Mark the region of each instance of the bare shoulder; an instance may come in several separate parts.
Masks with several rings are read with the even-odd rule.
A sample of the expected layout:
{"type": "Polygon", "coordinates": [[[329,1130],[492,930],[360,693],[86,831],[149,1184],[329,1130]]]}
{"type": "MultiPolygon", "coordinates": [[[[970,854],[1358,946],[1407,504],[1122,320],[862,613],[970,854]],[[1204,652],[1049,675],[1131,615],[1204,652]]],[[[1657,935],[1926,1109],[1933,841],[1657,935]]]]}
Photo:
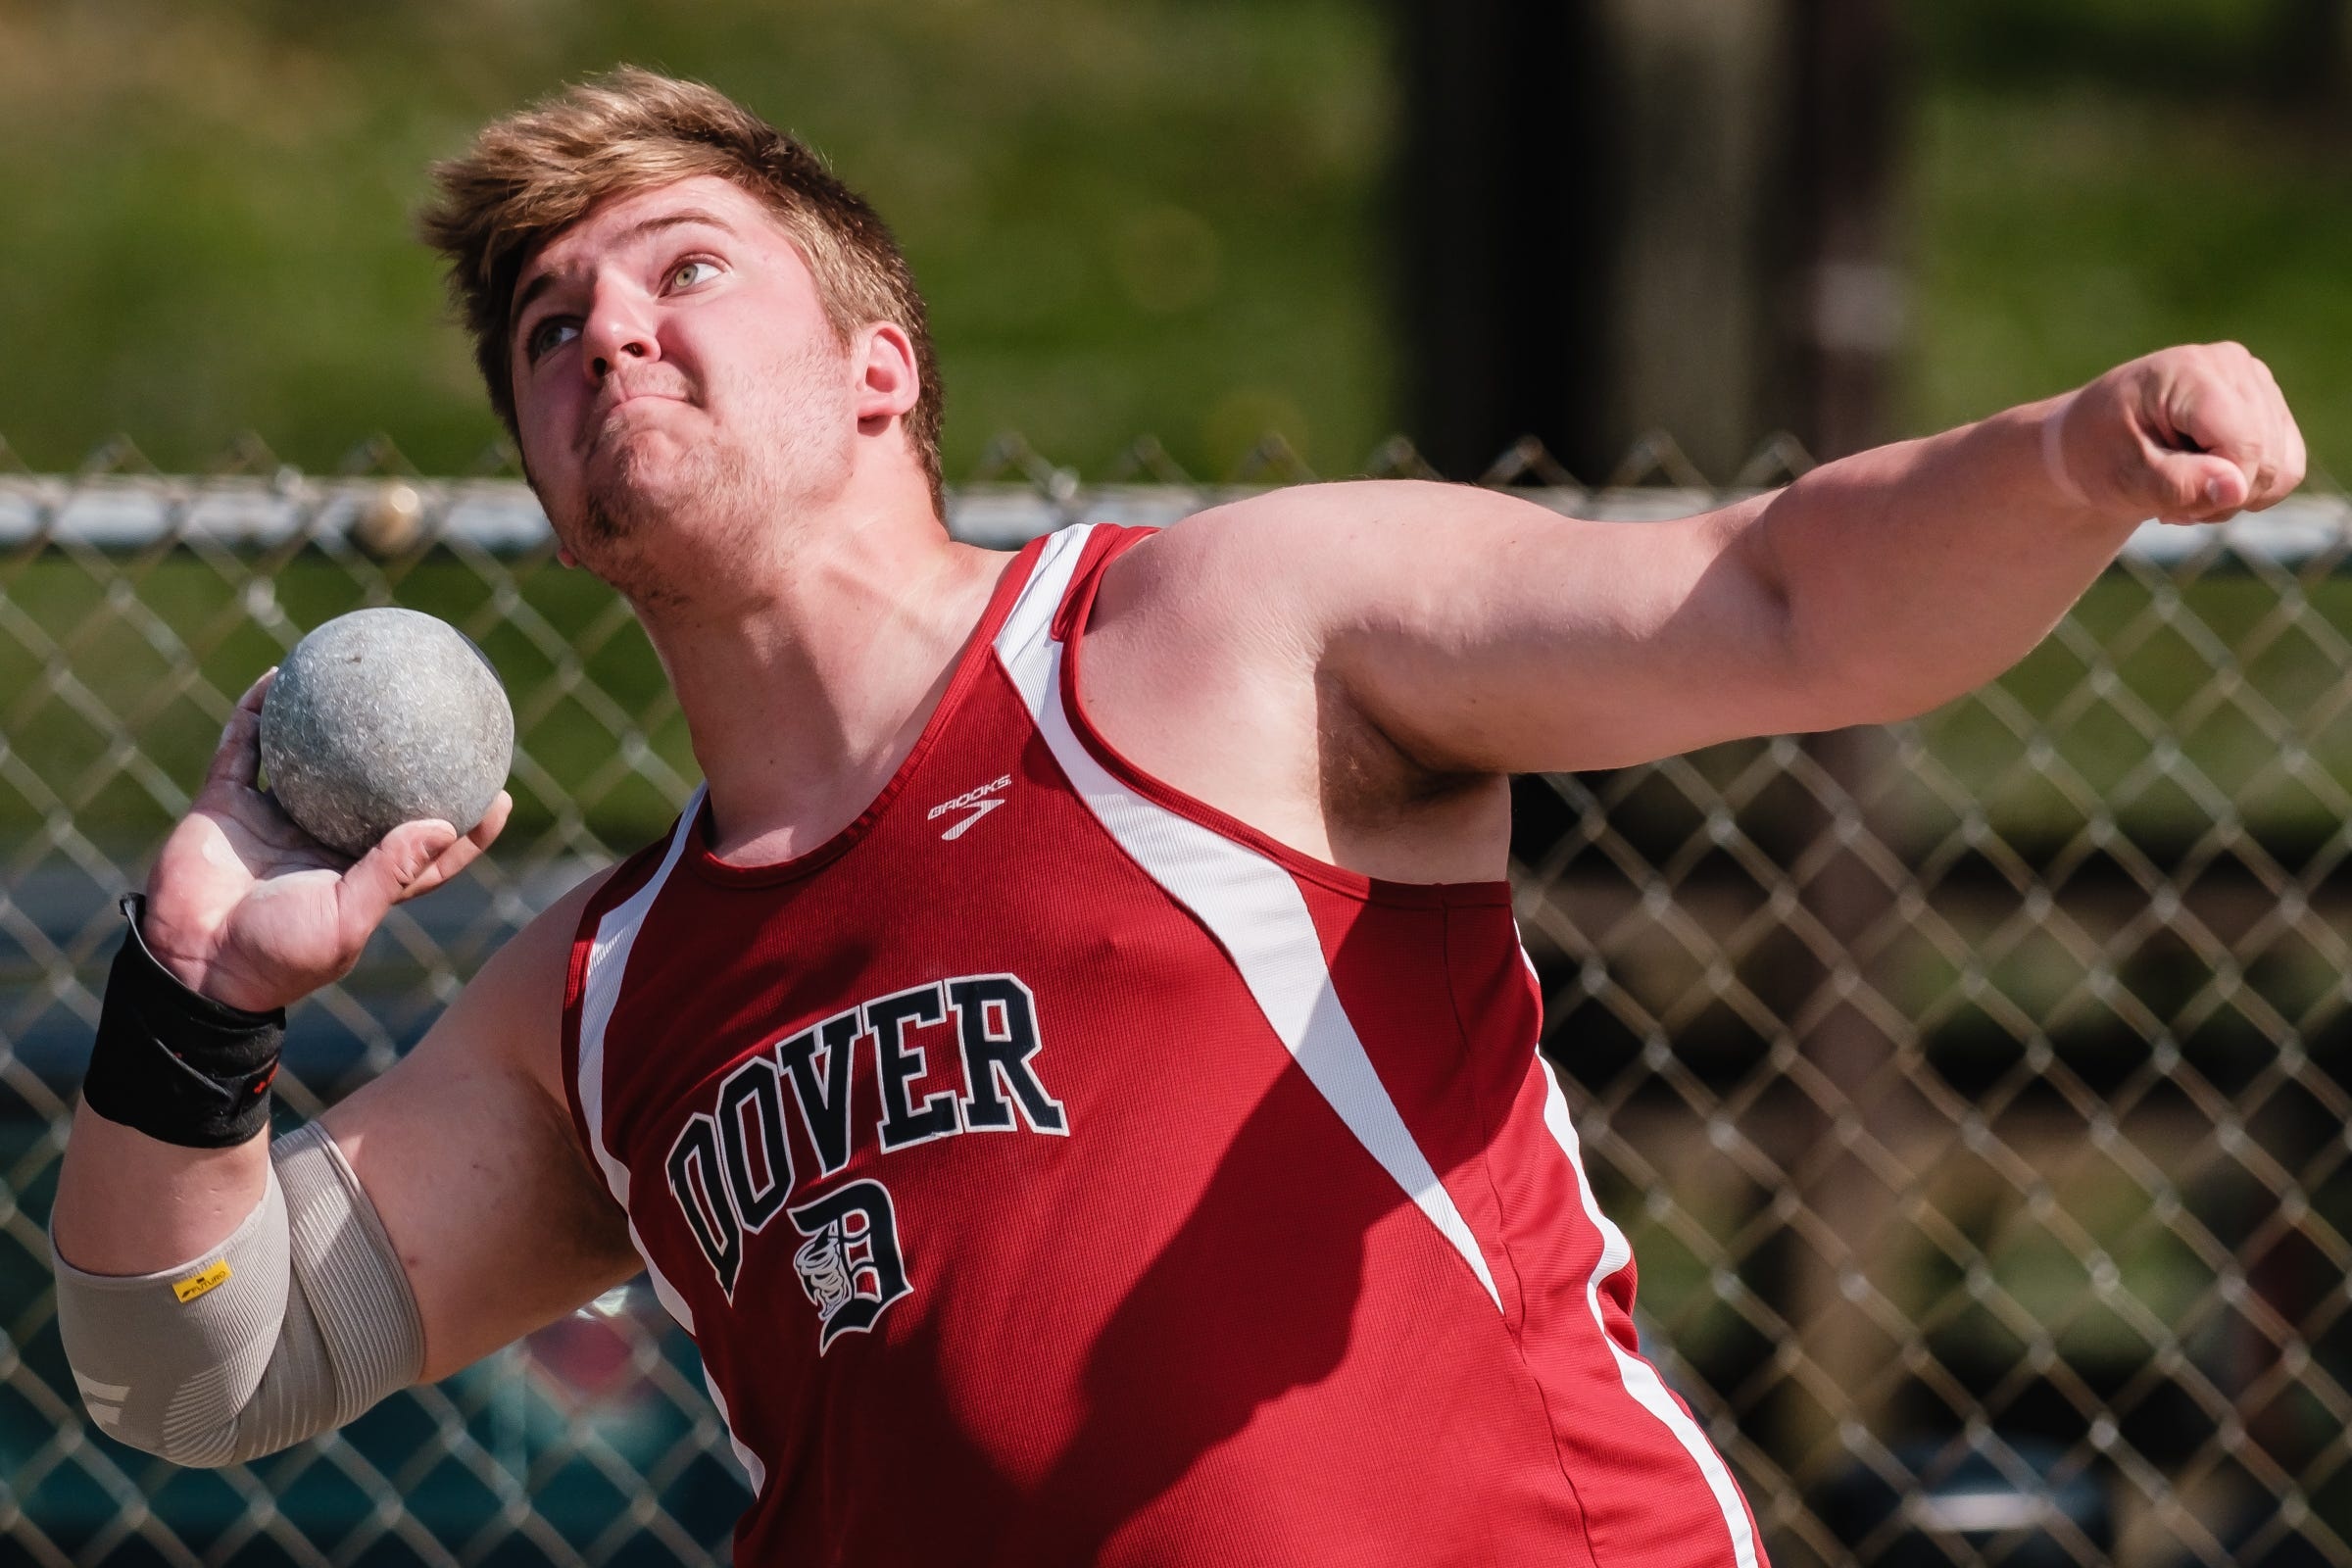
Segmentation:
{"type": "Polygon", "coordinates": [[[1248,597],[1276,596],[1308,603],[1376,573],[1437,530],[1466,524],[1487,528],[1558,524],[1558,514],[1517,497],[1470,486],[1424,480],[1356,480],[1284,487],[1204,510],[1179,520],[1114,563],[1105,578],[1104,595],[1119,587],[1129,596],[1165,596],[1187,605],[1217,597],[1202,591],[1209,586],[1244,589],[1248,597]]]}
{"type": "Polygon", "coordinates": [[[1205,545],[1213,540],[1226,549],[1272,548],[1368,542],[1395,528],[1436,525],[1470,517],[1557,520],[1559,514],[1506,492],[1439,480],[1407,479],[1363,479],[1302,484],[1273,489],[1202,510],[1163,531],[1170,537],[1188,533],[1205,545]]]}
{"type": "Polygon", "coordinates": [[[1369,875],[1403,881],[1468,881],[1499,874],[1498,787],[1424,766],[1359,697],[1336,654],[1356,629],[1394,619],[1399,583],[1417,583],[1408,544],[1423,523],[1472,510],[1551,515],[1521,503],[1453,486],[1410,481],[1367,481],[1278,490],[1193,514],[1124,553],[1107,568],[1087,628],[1083,705],[1109,742],[1146,772],[1305,854],[1369,875]]]}

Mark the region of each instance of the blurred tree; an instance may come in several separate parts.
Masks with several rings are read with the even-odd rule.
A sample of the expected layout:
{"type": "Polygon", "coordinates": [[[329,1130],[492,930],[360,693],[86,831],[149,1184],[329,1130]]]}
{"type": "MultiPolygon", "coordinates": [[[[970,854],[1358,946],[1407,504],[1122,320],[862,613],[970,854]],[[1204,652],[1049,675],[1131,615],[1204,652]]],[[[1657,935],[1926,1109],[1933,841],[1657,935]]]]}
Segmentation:
{"type": "Polygon", "coordinates": [[[1621,116],[1606,45],[1604,0],[1531,5],[1519,0],[1404,0],[1397,43],[1407,116],[1397,198],[1408,354],[1407,426],[1426,456],[1446,474],[1472,478],[1520,435],[1533,434],[1580,472],[1615,457],[1602,452],[1611,348],[1605,304],[1627,199],[1621,116]]]}
{"type": "Polygon", "coordinates": [[[1893,360],[1906,332],[1909,289],[1896,251],[1895,221],[1909,72],[1891,0],[1791,0],[1786,7],[1788,31],[1783,162],[1772,211],[1779,241],[1763,262],[1781,301],[1778,342],[1769,356],[1764,407],[1775,409],[1813,455],[1829,459],[1886,440],[1893,360]]]}
{"type": "Polygon", "coordinates": [[[1884,0],[1787,0],[1778,8],[1717,0],[1404,0],[1399,37],[1407,118],[1397,202],[1409,355],[1408,427],[1442,471],[1470,477],[1520,435],[1535,434],[1581,478],[1602,479],[1641,433],[1668,429],[1704,473],[1728,479],[1763,433],[1786,424],[1816,450],[1849,450],[1882,428],[1889,360],[1907,319],[1890,224],[1904,86],[1896,30],[1884,0]]]}
{"type": "Polygon", "coordinates": [[[2270,0],[2273,70],[2282,93],[2322,112],[2341,128],[2348,117],[2347,88],[2352,88],[2352,0],[2270,0]]]}

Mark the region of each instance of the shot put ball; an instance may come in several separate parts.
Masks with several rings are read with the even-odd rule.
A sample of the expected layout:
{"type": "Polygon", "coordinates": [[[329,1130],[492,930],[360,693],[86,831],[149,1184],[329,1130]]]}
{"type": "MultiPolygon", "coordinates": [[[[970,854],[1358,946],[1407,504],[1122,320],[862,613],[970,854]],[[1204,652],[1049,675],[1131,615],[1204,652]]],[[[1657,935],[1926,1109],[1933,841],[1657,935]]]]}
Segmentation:
{"type": "Polygon", "coordinates": [[[350,856],[362,856],[390,830],[407,821],[435,817],[468,832],[486,813],[511,770],[514,737],[513,711],[494,668],[468,638],[434,616],[401,608],[357,611],[322,623],[301,639],[283,661],[260,713],[259,741],[264,781],[295,823],[317,839],[350,856]]]}

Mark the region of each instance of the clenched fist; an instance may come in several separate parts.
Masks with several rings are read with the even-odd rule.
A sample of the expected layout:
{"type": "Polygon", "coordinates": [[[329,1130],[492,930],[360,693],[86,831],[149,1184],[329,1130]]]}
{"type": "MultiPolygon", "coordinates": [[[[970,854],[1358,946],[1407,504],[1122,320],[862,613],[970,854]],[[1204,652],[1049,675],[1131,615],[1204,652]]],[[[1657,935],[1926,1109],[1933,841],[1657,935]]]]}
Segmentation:
{"type": "Polygon", "coordinates": [[[2270,369],[2240,344],[2224,343],[2170,348],[2121,366],[2052,405],[2044,418],[2045,453],[2054,482],[2088,508],[2117,516],[2149,517],[2176,523],[2211,522],[2277,504],[2300,484],[2307,465],[2304,441],[2270,369]]]}

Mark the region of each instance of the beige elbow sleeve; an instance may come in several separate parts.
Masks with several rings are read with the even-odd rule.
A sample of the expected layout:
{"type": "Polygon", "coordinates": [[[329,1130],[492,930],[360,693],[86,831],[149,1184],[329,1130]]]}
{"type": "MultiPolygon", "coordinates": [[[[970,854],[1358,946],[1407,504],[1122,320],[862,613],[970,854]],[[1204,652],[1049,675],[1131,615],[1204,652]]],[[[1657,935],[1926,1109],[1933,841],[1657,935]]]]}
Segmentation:
{"type": "Polygon", "coordinates": [[[413,1294],[373,1206],[329,1136],[314,1123],[272,1144],[270,1179],[261,1204],[221,1245],[179,1267],[140,1277],[98,1276],[76,1269],[53,1251],[61,1335],[85,1404],[99,1428],[121,1441],[186,1466],[241,1463],[348,1421],[419,1375],[423,1359],[422,1327],[413,1294]]]}

